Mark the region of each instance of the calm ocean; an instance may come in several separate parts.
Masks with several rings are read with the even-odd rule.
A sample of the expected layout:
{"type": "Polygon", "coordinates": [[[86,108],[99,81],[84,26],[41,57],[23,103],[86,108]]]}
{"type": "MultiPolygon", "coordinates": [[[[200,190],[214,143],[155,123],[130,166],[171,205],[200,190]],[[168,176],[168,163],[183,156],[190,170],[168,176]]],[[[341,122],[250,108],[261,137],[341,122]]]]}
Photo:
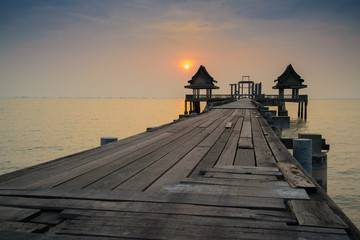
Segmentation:
{"type": "MultiPolygon", "coordinates": [[[[0,174],[6,173],[91,148],[99,146],[101,137],[113,137],[124,138],[145,131],[147,127],[157,126],[171,122],[184,112],[184,99],[130,99],[108,98],[0,98],[0,174]]],[[[287,104],[287,108],[291,117],[291,128],[283,132],[283,137],[297,137],[297,133],[320,133],[331,147],[328,156],[328,193],[333,199],[359,228],[360,221],[360,100],[310,100],[308,107],[308,118],[306,122],[297,119],[297,104],[287,104]]]]}

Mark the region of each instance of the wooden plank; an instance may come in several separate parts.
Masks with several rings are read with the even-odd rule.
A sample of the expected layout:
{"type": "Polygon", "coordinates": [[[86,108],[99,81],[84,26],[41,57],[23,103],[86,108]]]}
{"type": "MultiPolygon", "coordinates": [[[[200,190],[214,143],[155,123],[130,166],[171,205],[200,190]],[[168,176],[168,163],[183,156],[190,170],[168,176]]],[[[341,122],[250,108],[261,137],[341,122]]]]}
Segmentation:
{"type": "Polygon", "coordinates": [[[234,164],[236,166],[255,166],[255,154],[253,149],[243,149],[239,148],[236,153],[234,164]]]}
{"type": "Polygon", "coordinates": [[[344,239],[345,235],[335,237],[325,233],[320,233],[298,232],[283,230],[254,228],[252,227],[245,228],[220,226],[210,222],[204,225],[200,222],[190,221],[187,222],[181,219],[147,218],[109,218],[111,217],[96,219],[86,217],[82,217],[72,221],[69,225],[62,228],[58,233],[63,234],[80,234],[117,237],[125,237],[141,239],[143,238],[152,239],[188,239],[192,238],[199,239],[287,239],[296,237],[296,239],[327,239],[326,237],[333,239],[344,239]]]}
{"type": "Polygon", "coordinates": [[[277,163],[278,166],[283,175],[285,180],[289,183],[291,187],[296,188],[304,188],[309,190],[316,191],[316,187],[310,180],[310,179],[305,176],[294,164],[290,163],[277,163]]]}
{"type": "Polygon", "coordinates": [[[215,112],[217,113],[212,115],[214,116],[209,116],[206,121],[199,125],[200,128],[205,128],[212,124],[212,123],[225,115],[226,115],[226,114],[224,110],[220,110],[215,112]]]}
{"type": "MultiPolygon", "coordinates": [[[[25,240],[23,239],[30,240],[50,240],[48,239],[55,240],[106,240],[114,240],[114,238],[106,237],[87,236],[75,235],[53,234],[49,234],[47,231],[45,234],[33,233],[18,232],[10,231],[0,231],[0,239],[13,240],[25,240]]],[[[126,239],[128,240],[128,238],[115,238],[122,240],[122,239],[126,239]]]]}
{"type": "Polygon", "coordinates": [[[251,138],[252,136],[252,131],[250,115],[250,110],[246,109],[248,110],[245,110],[245,113],[243,127],[242,126],[240,137],[243,138],[251,138]]]}
{"type": "Polygon", "coordinates": [[[115,222],[119,219],[125,220],[128,219],[138,219],[139,223],[143,219],[151,219],[152,222],[157,222],[157,220],[162,219],[172,221],[176,220],[178,224],[182,225],[179,221],[185,221],[187,225],[218,226],[222,227],[241,228],[245,230],[252,229],[268,229],[292,231],[294,234],[297,231],[313,233],[321,233],[343,235],[347,235],[346,231],[342,229],[338,229],[317,227],[309,227],[293,225],[289,225],[284,222],[279,222],[259,221],[248,219],[227,218],[217,217],[212,217],[189,215],[171,215],[148,213],[121,212],[85,210],[78,210],[68,209],[63,211],[61,216],[64,218],[77,219],[84,217],[89,217],[99,219],[107,219],[108,221],[115,222]]]}
{"type": "Polygon", "coordinates": [[[251,149],[255,148],[253,146],[253,139],[249,137],[240,137],[238,143],[238,148],[245,149],[251,149]]]}
{"type": "Polygon", "coordinates": [[[232,122],[228,122],[227,124],[226,122],[225,128],[229,129],[230,128],[232,127],[232,122]]]}
{"type": "Polygon", "coordinates": [[[233,165],[237,148],[237,143],[239,138],[240,132],[241,126],[242,128],[243,118],[239,117],[234,128],[233,129],[223,151],[220,156],[216,164],[216,166],[233,165]]]}
{"type": "Polygon", "coordinates": [[[299,224],[303,226],[329,227],[330,228],[347,228],[347,225],[342,221],[340,217],[336,215],[324,201],[323,202],[311,200],[312,201],[296,200],[289,200],[288,204],[291,210],[296,217],[299,224]]]}
{"type": "Polygon", "coordinates": [[[196,168],[194,170],[191,175],[192,176],[198,176],[200,175],[200,171],[205,168],[209,168],[213,167],[221,154],[224,148],[231,133],[229,129],[226,129],[221,135],[220,137],[215,143],[209,151],[200,162],[196,168]]]}
{"type": "Polygon", "coordinates": [[[41,210],[37,209],[33,209],[19,208],[10,207],[0,206],[0,219],[1,221],[5,220],[10,221],[24,221],[29,219],[39,214],[41,210]]]}
{"type": "Polygon", "coordinates": [[[226,113],[225,117],[219,118],[217,122],[219,123],[218,127],[207,136],[198,146],[201,147],[210,147],[214,145],[215,143],[220,137],[225,130],[230,131],[230,130],[225,128],[226,122],[230,121],[234,121],[233,120],[237,113],[233,110],[226,110],[225,113],[226,113]]]}
{"type": "Polygon", "coordinates": [[[236,173],[218,172],[206,172],[204,176],[205,177],[212,178],[216,178],[235,179],[239,179],[246,180],[246,179],[261,180],[274,181],[278,180],[277,177],[273,176],[261,175],[240,174],[236,173]]]}
{"type": "Polygon", "coordinates": [[[301,189],[285,188],[277,188],[255,187],[231,186],[214,185],[196,184],[177,184],[175,185],[169,185],[164,187],[161,191],[168,192],[173,192],[196,193],[214,194],[227,195],[232,195],[245,196],[265,198],[270,198],[293,199],[310,199],[305,190],[301,189]]]}
{"type": "Polygon", "coordinates": [[[289,186],[288,182],[282,181],[272,181],[262,180],[246,179],[240,180],[242,179],[236,179],[214,178],[209,178],[203,177],[205,178],[186,178],[180,181],[180,183],[188,183],[209,184],[219,185],[236,186],[245,186],[252,187],[250,186],[258,187],[279,188],[285,187],[288,188],[289,186]]]}
{"type": "Polygon", "coordinates": [[[90,200],[68,199],[63,199],[59,198],[55,199],[27,198],[21,197],[0,197],[0,205],[17,206],[30,206],[44,209],[53,210],[74,209],[91,210],[114,211],[148,213],[176,214],[185,215],[192,215],[201,216],[238,218],[260,220],[264,220],[286,222],[293,220],[289,212],[286,212],[275,210],[251,209],[247,208],[216,206],[198,205],[191,204],[171,203],[134,202],[120,201],[108,201],[90,200]]]}
{"type": "Polygon", "coordinates": [[[233,173],[244,174],[263,175],[277,176],[281,177],[282,175],[278,168],[268,167],[253,167],[247,166],[249,167],[237,166],[221,166],[212,168],[208,169],[205,169],[204,172],[220,172],[233,173]]]}
{"type": "Polygon", "coordinates": [[[270,150],[263,134],[261,127],[259,123],[258,118],[261,118],[261,116],[251,113],[251,117],[252,129],[254,148],[255,152],[256,166],[265,167],[276,167],[276,163],[271,151],[270,150]]]}
{"type": "Polygon", "coordinates": [[[44,189],[42,190],[0,190],[0,195],[5,196],[11,196],[28,197],[29,199],[36,198],[51,199],[55,198],[84,200],[111,201],[143,202],[156,203],[170,203],[213,206],[236,207],[243,207],[277,209],[284,209],[285,207],[282,201],[278,202],[275,200],[255,204],[252,198],[248,197],[232,196],[209,195],[205,194],[168,193],[137,192],[109,191],[79,189],[75,190],[44,189]]]}
{"type": "MultiPolygon", "coordinates": [[[[179,161],[174,166],[159,177],[154,181],[147,183],[149,187],[145,191],[150,191],[157,192],[164,186],[168,184],[174,184],[179,182],[180,180],[189,175],[198,163],[204,156],[208,152],[209,148],[207,147],[196,147],[179,161]]],[[[125,182],[125,187],[121,186],[120,189],[124,189],[129,190],[125,182]]],[[[137,186],[139,181],[133,181],[133,185],[137,186]]],[[[139,178],[143,178],[141,175],[139,178]]]]}
{"type": "Polygon", "coordinates": [[[31,223],[25,222],[5,221],[1,221],[0,228],[0,230],[12,231],[21,232],[26,232],[30,233],[33,232],[37,232],[39,233],[47,231],[49,227],[47,225],[43,224],[31,223]]]}
{"type": "Polygon", "coordinates": [[[43,211],[39,214],[40,215],[36,217],[32,219],[31,218],[31,222],[36,223],[40,223],[50,225],[56,225],[63,221],[63,219],[59,217],[60,212],[56,211],[43,211]]]}

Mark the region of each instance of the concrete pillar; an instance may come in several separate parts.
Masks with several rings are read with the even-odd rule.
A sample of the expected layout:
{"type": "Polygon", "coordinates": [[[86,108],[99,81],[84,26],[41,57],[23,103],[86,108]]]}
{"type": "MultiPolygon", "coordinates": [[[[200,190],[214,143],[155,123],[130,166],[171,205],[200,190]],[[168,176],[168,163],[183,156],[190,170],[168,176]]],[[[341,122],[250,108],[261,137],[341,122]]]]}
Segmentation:
{"type": "Polygon", "coordinates": [[[100,142],[101,146],[111,142],[117,141],[119,139],[115,137],[102,137],[100,142]]]}
{"type": "Polygon", "coordinates": [[[278,106],[278,116],[288,116],[288,110],[287,112],[285,102],[282,102],[281,105],[278,106]]]}
{"type": "Polygon", "coordinates": [[[260,81],[258,88],[258,94],[261,95],[262,93],[262,84],[260,81]]]}
{"type": "Polygon", "coordinates": [[[194,112],[199,114],[200,112],[200,102],[198,101],[196,102],[194,102],[194,112]]]}
{"type": "Polygon", "coordinates": [[[311,175],[312,173],[312,140],[310,139],[293,139],[293,155],[295,158],[307,172],[311,175]]]}
{"type": "Polygon", "coordinates": [[[327,191],[327,155],[326,153],[322,153],[322,135],[320,134],[309,134],[299,133],[298,136],[300,138],[312,139],[312,175],[319,185],[326,191],[327,191]]]}

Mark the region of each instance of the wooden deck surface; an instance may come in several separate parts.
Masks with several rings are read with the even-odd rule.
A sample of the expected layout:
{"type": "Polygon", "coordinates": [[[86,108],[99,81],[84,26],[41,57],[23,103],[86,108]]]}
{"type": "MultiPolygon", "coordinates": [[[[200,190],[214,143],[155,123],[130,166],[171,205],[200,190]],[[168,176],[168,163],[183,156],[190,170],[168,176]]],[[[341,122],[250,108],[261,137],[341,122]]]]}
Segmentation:
{"type": "Polygon", "coordinates": [[[242,101],[214,109],[205,114],[177,121],[128,138],[80,153],[0,176],[0,239],[190,239],[356,239],[358,232],[327,196],[300,167],[253,105],[246,101],[242,101]]]}

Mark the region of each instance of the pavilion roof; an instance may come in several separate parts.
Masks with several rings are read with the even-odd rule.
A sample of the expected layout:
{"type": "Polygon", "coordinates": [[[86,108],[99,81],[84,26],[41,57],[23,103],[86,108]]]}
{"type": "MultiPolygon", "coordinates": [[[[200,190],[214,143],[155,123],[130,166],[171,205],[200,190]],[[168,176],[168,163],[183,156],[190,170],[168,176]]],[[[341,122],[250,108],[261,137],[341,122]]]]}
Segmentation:
{"type": "Polygon", "coordinates": [[[293,65],[289,64],[282,75],[281,75],[273,82],[276,82],[276,85],[272,87],[274,88],[272,89],[293,89],[305,88],[308,86],[301,83],[305,82],[304,81],[296,72],[292,66],[293,65]]]}
{"type": "Polygon", "coordinates": [[[188,81],[189,85],[185,86],[185,88],[196,89],[218,89],[219,87],[214,85],[214,83],[218,83],[213,78],[207,71],[205,67],[202,64],[196,73],[192,78],[192,79],[188,81]]]}

